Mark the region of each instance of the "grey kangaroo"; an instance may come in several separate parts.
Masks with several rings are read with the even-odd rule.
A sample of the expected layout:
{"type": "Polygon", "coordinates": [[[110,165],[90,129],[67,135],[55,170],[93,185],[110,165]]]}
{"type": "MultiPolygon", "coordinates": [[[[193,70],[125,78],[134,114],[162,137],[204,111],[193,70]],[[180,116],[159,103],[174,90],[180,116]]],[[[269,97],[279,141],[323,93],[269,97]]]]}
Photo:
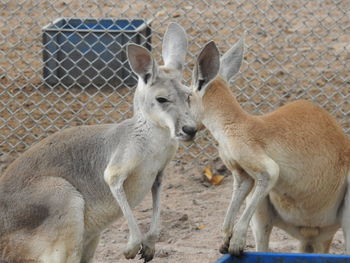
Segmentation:
{"type": "Polygon", "coordinates": [[[134,116],[118,124],[83,126],[66,129],[50,136],[33,146],[12,163],[0,178],[0,262],[17,262],[84,263],[91,262],[98,243],[101,231],[123,215],[127,221],[129,229],[129,236],[124,255],[129,259],[140,253],[145,262],[152,260],[155,252],[155,244],[159,230],[160,203],[159,196],[164,169],[176,152],[179,140],[192,140],[196,132],[196,125],[190,116],[187,102],[189,90],[180,83],[187,49],[187,37],[182,27],[172,22],[164,35],[162,51],[164,66],[159,66],[148,50],[132,43],[127,48],[128,59],[132,69],[138,75],[138,83],[134,97],[134,116]],[[153,210],[150,230],[143,236],[133,215],[132,210],[151,189],[153,200],[153,210]]]}

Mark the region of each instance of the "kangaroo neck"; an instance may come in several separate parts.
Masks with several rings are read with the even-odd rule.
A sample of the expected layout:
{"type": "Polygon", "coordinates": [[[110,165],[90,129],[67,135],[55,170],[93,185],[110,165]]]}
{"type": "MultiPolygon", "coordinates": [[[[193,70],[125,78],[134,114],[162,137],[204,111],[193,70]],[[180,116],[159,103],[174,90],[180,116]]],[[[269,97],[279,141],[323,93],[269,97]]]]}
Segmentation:
{"type": "Polygon", "coordinates": [[[203,96],[203,107],[204,111],[203,118],[203,124],[210,130],[217,129],[221,129],[228,125],[233,125],[238,126],[244,124],[249,117],[250,119],[250,115],[243,110],[239,104],[225,81],[219,78],[217,78],[212,82],[203,96]]]}
{"type": "Polygon", "coordinates": [[[206,92],[203,96],[204,118],[207,116],[211,118],[216,117],[214,118],[219,118],[221,122],[226,123],[240,123],[245,122],[250,115],[244,111],[237,101],[234,95],[230,89],[225,81],[220,78],[218,78],[209,84],[206,92]]]}
{"type": "Polygon", "coordinates": [[[143,111],[139,110],[139,111],[135,112],[133,117],[134,127],[134,134],[140,136],[144,137],[157,136],[158,139],[164,142],[171,141],[171,136],[170,131],[167,127],[163,127],[161,126],[153,120],[148,117],[143,111]]]}

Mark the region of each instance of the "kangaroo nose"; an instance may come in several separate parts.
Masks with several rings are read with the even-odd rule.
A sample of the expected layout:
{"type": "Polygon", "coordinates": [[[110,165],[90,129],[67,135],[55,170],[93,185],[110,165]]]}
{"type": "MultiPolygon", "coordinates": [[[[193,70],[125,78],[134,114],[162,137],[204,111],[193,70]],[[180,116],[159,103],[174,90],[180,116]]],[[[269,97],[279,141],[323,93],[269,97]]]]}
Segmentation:
{"type": "Polygon", "coordinates": [[[186,132],[186,134],[191,136],[194,137],[197,131],[196,128],[189,126],[183,126],[182,129],[185,134],[186,132]]]}

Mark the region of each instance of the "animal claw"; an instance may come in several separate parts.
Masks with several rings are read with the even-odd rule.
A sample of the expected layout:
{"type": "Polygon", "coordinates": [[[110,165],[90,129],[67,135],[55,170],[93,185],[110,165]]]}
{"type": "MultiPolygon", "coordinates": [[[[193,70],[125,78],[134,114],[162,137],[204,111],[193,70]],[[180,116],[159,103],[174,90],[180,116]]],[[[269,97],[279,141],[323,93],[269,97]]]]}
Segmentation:
{"type": "Polygon", "coordinates": [[[223,254],[227,254],[228,252],[228,246],[224,244],[224,245],[221,246],[219,250],[220,253],[223,254]]]}

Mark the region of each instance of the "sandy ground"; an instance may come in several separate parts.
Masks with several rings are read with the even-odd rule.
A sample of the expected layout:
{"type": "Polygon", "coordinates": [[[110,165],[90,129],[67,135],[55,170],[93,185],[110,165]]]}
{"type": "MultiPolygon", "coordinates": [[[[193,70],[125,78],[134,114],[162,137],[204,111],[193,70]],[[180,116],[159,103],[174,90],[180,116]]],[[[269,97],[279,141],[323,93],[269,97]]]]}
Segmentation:
{"type": "MultiPolygon", "coordinates": [[[[221,243],[221,228],[226,210],[231,197],[232,185],[232,177],[219,160],[208,163],[216,175],[224,175],[225,177],[221,184],[216,186],[210,184],[203,176],[203,167],[186,164],[179,162],[172,162],[166,171],[161,196],[161,227],[160,236],[156,246],[156,255],[152,262],[159,263],[208,263],[215,262],[221,255],[218,250],[221,243]]],[[[125,219],[121,218],[104,231],[97,249],[94,262],[103,263],[121,262],[119,263],[144,262],[138,259],[126,260],[123,255],[123,250],[127,243],[128,227],[125,219]]],[[[270,240],[270,249],[275,252],[297,252],[298,242],[279,229],[273,228],[270,240]]],[[[151,219],[152,205],[151,194],[148,194],[144,200],[134,209],[134,214],[143,233],[147,232],[151,219]]],[[[330,253],[343,254],[344,241],[342,231],[338,230],[333,240],[330,253]]],[[[255,246],[252,234],[249,229],[247,238],[246,251],[254,251],[255,246]]],[[[8,156],[0,156],[0,173],[13,159],[8,156]]]]}
{"type": "MultiPolygon", "coordinates": [[[[226,210],[231,196],[232,184],[232,177],[227,174],[222,184],[218,186],[212,186],[203,179],[201,170],[187,165],[169,166],[163,187],[162,198],[162,215],[161,233],[157,247],[156,258],[151,262],[186,263],[205,263],[214,262],[221,256],[218,250],[221,243],[221,228],[226,210]]],[[[95,258],[96,262],[141,262],[136,259],[132,261],[124,259],[122,251],[126,244],[128,229],[125,219],[121,219],[106,230],[103,234],[95,258]]],[[[275,228],[271,236],[270,247],[274,252],[297,252],[298,242],[279,229],[275,228]]],[[[151,214],[151,196],[149,195],[135,210],[135,215],[143,231],[147,230],[150,222],[151,214]]],[[[331,253],[343,253],[343,239],[342,232],[338,231],[332,243],[331,253]]],[[[255,247],[252,235],[249,230],[246,250],[253,251],[255,247]]]]}

